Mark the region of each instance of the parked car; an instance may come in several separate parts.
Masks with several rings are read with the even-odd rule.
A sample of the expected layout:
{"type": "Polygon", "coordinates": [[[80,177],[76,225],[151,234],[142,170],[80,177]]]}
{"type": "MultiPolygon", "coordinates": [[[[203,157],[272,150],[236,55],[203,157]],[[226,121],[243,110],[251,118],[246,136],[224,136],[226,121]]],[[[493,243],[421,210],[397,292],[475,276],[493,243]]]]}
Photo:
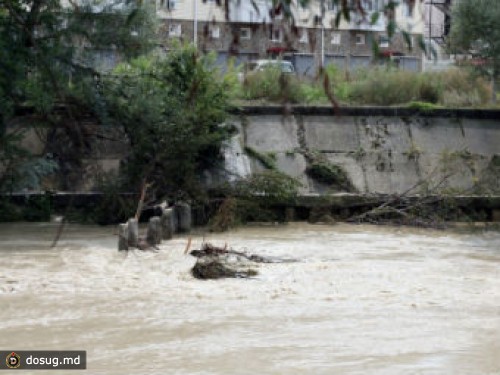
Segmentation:
{"type": "Polygon", "coordinates": [[[263,71],[267,69],[278,69],[284,74],[295,74],[295,68],[293,64],[289,61],[285,60],[256,60],[254,61],[244,62],[242,72],[239,73],[238,77],[240,81],[243,81],[246,75],[256,72],[263,71]]]}

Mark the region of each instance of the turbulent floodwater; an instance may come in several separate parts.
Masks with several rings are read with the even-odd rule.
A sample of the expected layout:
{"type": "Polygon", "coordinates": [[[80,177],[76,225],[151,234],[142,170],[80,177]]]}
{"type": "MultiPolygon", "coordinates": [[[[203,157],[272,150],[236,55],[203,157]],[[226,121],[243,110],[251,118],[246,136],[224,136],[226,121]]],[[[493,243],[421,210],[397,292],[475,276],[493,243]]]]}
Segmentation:
{"type": "MultiPolygon", "coordinates": [[[[205,234],[205,239],[218,246],[227,242],[232,248],[263,255],[299,258],[298,263],[256,265],[260,276],[250,280],[238,279],[199,281],[192,278],[189,271],[196,259],[183,254],[187,239],[182,237],[162,244],[160,253],[133,252],[126,256],[117,252],[114,228],[69,226],[56,249],[48,249],[57,227],[49,224],[0,224],[0,350],[87,350],[87,374],[284,374],[500,374],[500,233],[460,234],[445,232],[349,225],[319,226],[300,224],[272,227],[251,227],[220,235],[205,234]]],[[[193,235],[193,249],[203,241],[203,234],[193,235]]]]}

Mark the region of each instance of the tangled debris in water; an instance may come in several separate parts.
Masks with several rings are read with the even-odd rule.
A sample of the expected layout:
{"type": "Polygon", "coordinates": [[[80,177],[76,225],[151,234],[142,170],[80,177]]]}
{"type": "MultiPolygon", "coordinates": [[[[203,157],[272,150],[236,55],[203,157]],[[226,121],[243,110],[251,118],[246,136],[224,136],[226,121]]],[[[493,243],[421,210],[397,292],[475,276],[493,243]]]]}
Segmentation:
{"type": "Polygon", "coordinates": [[[253,267],[257,263],[274,263],[295,262],[295,260],[289,259],[280,259],[262,256],[253,254],[249,255],[245,253],[229,249],[226,246],[222,247],[217,247],[205,242],[199,250],[194,250],[189,253],[198,259],[191,271],[192,275],[198,279],[242,278],[250,278],[259,274],[253,267]]]}
{"type": "Polygon", "coordinates": [[[231,278],[247,278],[258,275],[258,272],[256,270],[249,268],[245,270],[239,270],[229,267],[225,265],[219,260],[212,259],[210,260],[198,260],[192,270],[192,274],[195,278],[200,279],[208,279],[231,278]]]}

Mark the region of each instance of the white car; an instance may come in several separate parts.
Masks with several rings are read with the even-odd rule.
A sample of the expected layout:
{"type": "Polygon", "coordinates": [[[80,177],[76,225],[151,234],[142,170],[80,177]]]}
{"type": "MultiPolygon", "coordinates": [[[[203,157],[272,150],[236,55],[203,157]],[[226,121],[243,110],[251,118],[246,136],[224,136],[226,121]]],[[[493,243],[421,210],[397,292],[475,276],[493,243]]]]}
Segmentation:
{"type": "Polygon", "coordinates": [[[265,69],[274,68],[279,69],[282,73],[287,74],[294,74],[295,70],[294,66],[290,61],[284,60],[257,60],[253,61],[245,62],[243,66],[242,72],[238,74],[238,78],[243,82],[245,75],[255,72],[264,71],[265,69]]]}

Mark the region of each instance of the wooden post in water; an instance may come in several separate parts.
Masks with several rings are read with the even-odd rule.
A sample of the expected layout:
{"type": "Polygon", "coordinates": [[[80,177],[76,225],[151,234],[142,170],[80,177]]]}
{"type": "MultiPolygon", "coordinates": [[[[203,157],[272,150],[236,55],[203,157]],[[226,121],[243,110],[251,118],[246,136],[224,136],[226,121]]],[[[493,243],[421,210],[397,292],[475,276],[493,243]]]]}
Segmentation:
{"type": "Polygon", "coordinates": [[[183,202],[176,204],[176,208],[178,220],[179,229],[178,227],[179,232],[189,232],[191,229],[192,223],[192,219],[191,208],[189,204],[183,202]]]}
{"type": "Polygon", "coordinates": [[[118,231],[118,250],[121,251],[128,251],[129,233],[128,227],[128,223],[123,223],[125,224],[119,224],[118,231]]]}
{"type": "Polygon", "coordinates": [[[172,214],[173,232],[174,234],[179,232],[179,223],[178,210],[177,206],[173,206],[172,209],[172,214]]]}
{"type": "Polygon", "coordinates": [[[162,234],[160,221],[160,217],[156,216],[150,218],[147,229],[146,240],[148,244],[154,246],[160,244],[162,238],[162,234]]]}
{"type": "Polygon", "coordinates": [[[162,232],[162,239],[167,240],[172,238],[175,231],[174,214],[174,212],[172,208],[163,208],[162,211],[162,215],[160,219],[162,232]]]}
{"type": "Polygon", "coordinates": [[[134,218],[130,218],[127,223],[128,225],[128,246],[131,247],[138,248],[139,233],[138,220],[134,218]]]}

